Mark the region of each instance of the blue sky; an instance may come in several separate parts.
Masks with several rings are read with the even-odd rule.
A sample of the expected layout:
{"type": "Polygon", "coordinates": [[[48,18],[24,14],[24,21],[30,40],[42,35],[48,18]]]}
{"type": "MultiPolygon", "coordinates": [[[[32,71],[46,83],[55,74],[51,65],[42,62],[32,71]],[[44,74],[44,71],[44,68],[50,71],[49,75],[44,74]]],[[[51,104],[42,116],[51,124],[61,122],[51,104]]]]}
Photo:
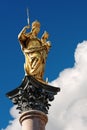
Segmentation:
{"type": "Polygon", "coordinates": [[[54,80],[58,77],[60,72],[67,68],[69,68],[73,67],[75,61],[74,60],[74,53],[78,43],[83,42],[83,40],[87,40],[87,1],[85,0],[65,0],[43,0],[45,1],[37,0],[38,1],[30,0],[23,0],[25,1],[17,0],[14,1],[10,0],[1,0],[0,3],[0,129],[2,128],[6,128],[9,122],[9,120],[13,119],[10,114],[9,112],[10,108],[14,105],[11,102],[5,95],[7,92],[19,86],[24,76],[24,70],[23,66],[24,62],[24,57],[21,51],[21,49],[17,37],[22,28],[27,24],[26,8],[28,7],[29,8],[30,20],[30,24],[35,20],[37,19],[41,24],[41,30],[39,36],[40,38],[45,29],[50,34],[49,39],[51,42],[52,47],[49,53],[46,66],[45,74],[45,78],[48,77],[50,82],[54,80]]]}

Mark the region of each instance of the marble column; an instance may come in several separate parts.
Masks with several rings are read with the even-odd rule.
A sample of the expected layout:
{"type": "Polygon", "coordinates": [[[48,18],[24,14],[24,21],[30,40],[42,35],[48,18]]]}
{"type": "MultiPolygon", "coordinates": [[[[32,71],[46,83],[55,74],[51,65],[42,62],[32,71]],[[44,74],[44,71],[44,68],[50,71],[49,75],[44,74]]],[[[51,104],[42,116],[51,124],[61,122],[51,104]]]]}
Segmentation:
{"type": "Polygon", "coordinates": [[[28,110],[30,111],[23,112],[20,117],[19,120],[22,127],[22,130],[45,130],[46,123],[48,122],[48,118],[46,114],[40,111],[36,110],[28,110]]]}

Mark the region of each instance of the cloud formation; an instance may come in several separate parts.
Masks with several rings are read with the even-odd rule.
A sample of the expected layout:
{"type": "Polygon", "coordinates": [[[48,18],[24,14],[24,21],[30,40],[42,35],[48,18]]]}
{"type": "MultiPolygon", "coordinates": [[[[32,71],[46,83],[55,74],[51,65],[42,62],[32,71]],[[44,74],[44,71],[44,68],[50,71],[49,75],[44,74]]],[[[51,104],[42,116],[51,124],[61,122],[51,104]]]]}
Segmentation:
{"type": "MultiPolygon", "coordinates": [[[[83,41],[82,43],[79,43],[75,51],[75,62],[73,68],[69,68],[62,71],[57,79],[51,82],[52,85],[61,87],[61,92],[57,95],[55,96],[55,100],[52,102],[52,106],[50,108],[48,117],[49,119],[49,121],[46,127],[47,130],[54,130],[52,129],[59,130],[57,129],[64,130],[87,130],[87,57],[87,41],[83,41]]],[[[18,113],[15,107],[12,107],[10,111],[11,114],[15,119],[8,124],[7,128],[1,130],[21,130],[21,127],[18,120],[18,113]]]]}

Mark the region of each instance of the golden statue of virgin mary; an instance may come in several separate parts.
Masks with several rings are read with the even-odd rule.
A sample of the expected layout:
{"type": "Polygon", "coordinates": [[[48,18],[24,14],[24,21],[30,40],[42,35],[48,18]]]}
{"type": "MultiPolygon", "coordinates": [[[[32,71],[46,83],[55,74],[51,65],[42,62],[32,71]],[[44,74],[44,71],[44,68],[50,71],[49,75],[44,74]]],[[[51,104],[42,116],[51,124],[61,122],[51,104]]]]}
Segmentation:
{"type": "Polygon", "coordinates": [[[48,52],[51,46],[49,41],[47,41],[49,34],[45,31],[42,36],[40,40],[37,36],[40,30],[40,23],[38,21],[34,21],[32,24],[31,31],[29,32],[27,32],[27,29],[31,28],[30,27],[29,25],[24,27],[20,33],[19,32],[18,38],[20,42],[21,47],[25,57],[25,65],[24,63],[25,74],[28,75],[34,76],[37,80],[43,81],[43,77],[44,73],[45,65],[48,52]]]}

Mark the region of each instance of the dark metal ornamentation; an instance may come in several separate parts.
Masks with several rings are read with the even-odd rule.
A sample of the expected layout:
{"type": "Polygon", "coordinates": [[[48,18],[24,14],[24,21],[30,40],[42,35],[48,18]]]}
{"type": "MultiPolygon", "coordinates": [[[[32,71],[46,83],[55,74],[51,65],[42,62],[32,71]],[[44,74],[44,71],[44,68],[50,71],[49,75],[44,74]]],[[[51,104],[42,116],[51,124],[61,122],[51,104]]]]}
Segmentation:
{"type": "Polygon", "coordinates": [[[60,88],[54,87],[44,83],[40,82],[37,80],[32,76],[28,76],[30,75],[26,76],[25,76],[23,80],[21,85],[15,89],[11,91],[6,94],[8,98],[12,100],[13,104],[17,105],[17,109],[21,110],[18,112],[21,113],[25,111],[32,110],[39,110],[45,113],[46,114],[48,114],[49,107],[51,106],[49,102],[54,100],[54,95],[58,94],[56,93],[60,91],[60,88]]]}

